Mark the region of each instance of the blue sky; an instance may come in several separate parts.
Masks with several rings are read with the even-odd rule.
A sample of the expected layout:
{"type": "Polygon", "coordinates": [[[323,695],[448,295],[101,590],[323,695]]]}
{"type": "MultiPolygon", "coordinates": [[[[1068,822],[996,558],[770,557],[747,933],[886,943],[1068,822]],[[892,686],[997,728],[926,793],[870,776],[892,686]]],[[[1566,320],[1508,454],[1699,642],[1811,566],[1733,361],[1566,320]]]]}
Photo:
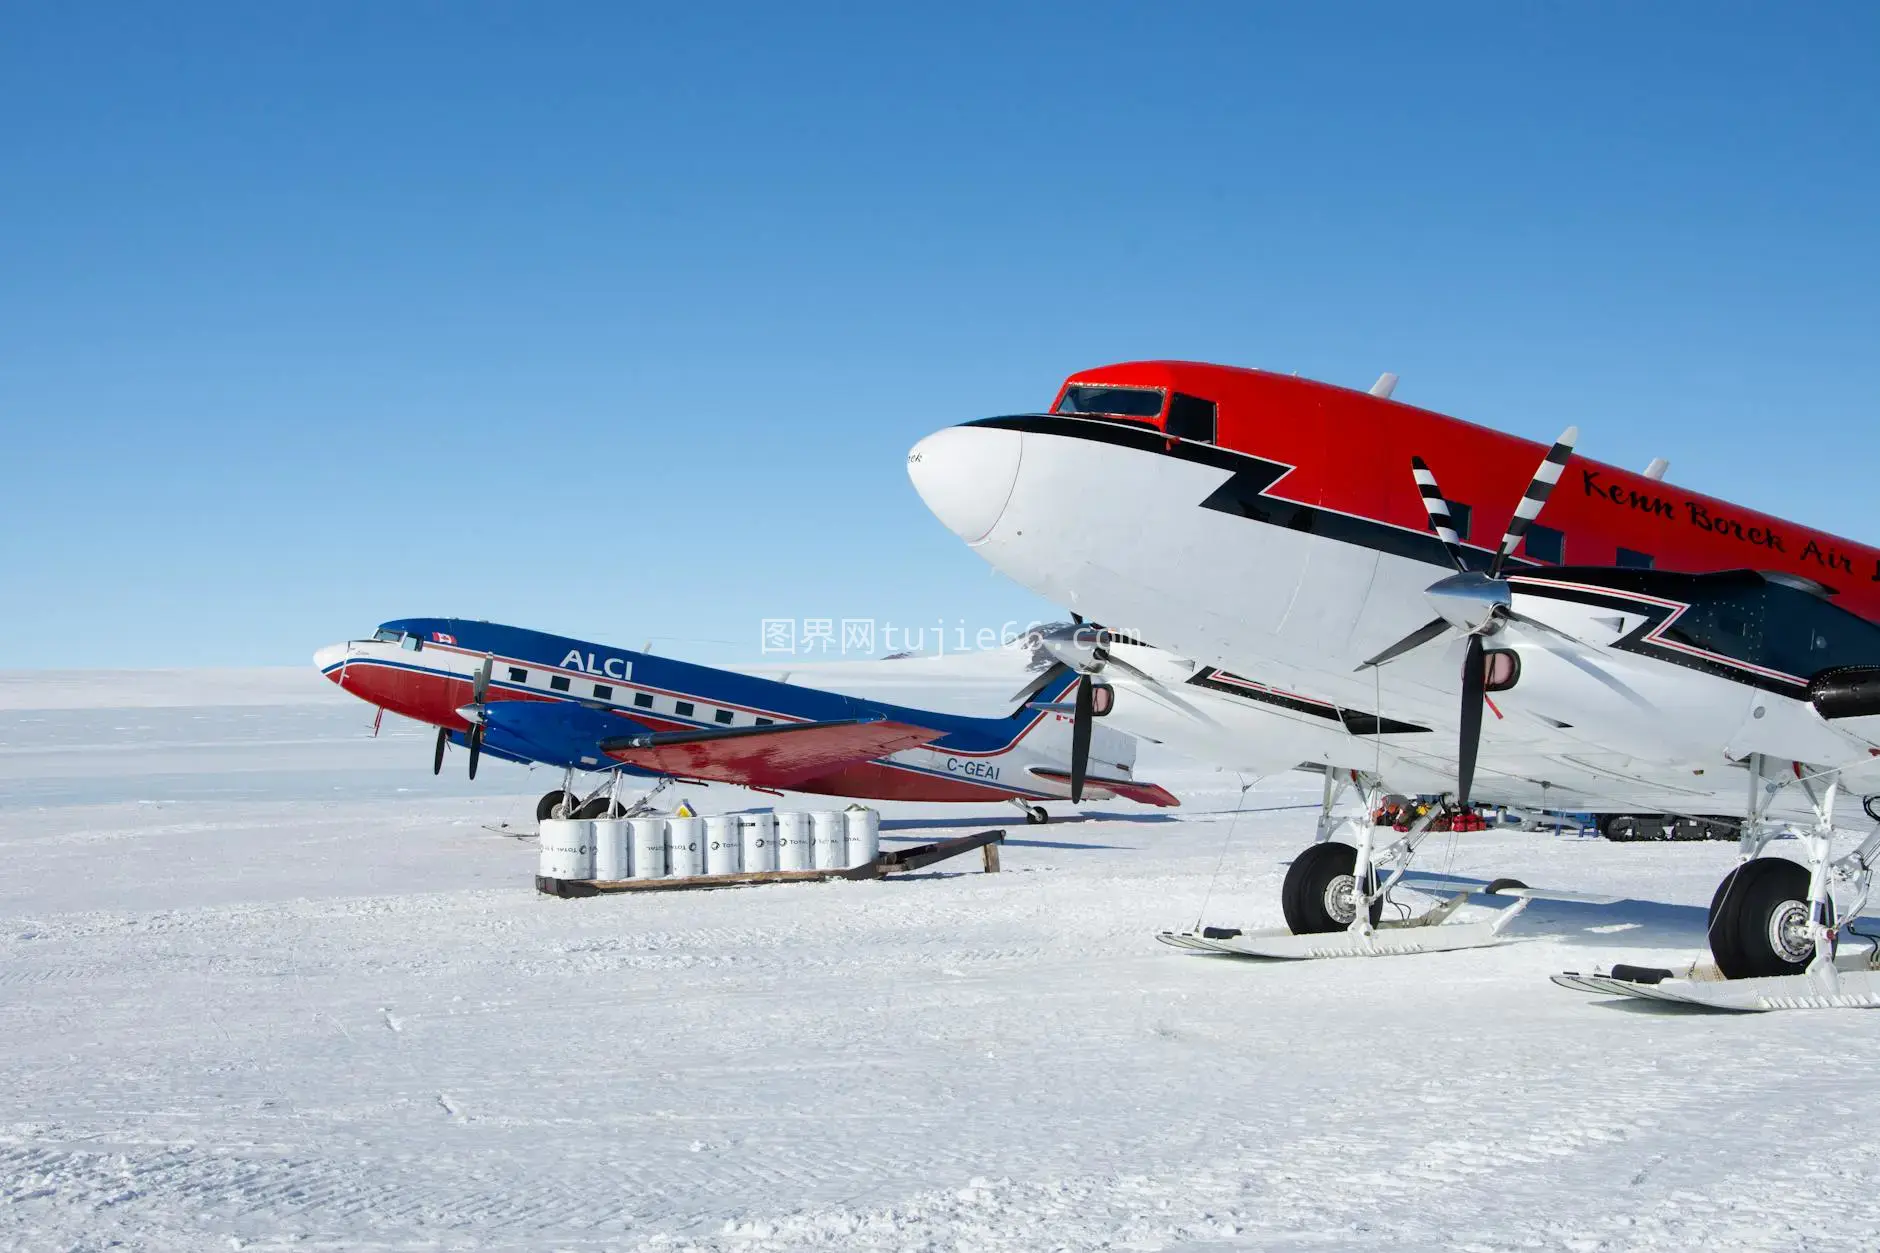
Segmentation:
{"type": "Polygon", "coordinates": [[[1066,372],[1110,360],[1172,355],[1262,366],[1364,387],[1387,368],[1403,375],[1399,398],[1542,439],[1577,421],[1585,453],[1631,465],[1668,455],[1674,480],[1870,541],[1880,390],[1880,9],[1862,5],[968,6],[13,5],[0,14],[0,109],[10,122],[0,182],[1,667],[302,663],[315,646],[406,614],[475,615],[714,661],[755,660],[762,617],[992,624],[1053,609],[994,575],[925,512],[902,471],[906,447],[940,425],[1043,405],[1066,372]]]}

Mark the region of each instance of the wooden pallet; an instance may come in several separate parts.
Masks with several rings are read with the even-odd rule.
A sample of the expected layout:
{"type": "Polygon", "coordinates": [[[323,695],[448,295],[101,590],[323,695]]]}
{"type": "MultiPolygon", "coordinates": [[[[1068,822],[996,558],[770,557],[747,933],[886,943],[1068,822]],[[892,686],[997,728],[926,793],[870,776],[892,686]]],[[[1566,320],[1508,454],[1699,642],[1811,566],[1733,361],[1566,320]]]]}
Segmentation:
{"type": "Polygon", "coordinates": [[[877,858],[858,867],[836,869],[745,872],[672,878],[615,880],[563,880],[535,876],[537,891],[562,898],[582,898],[608,893],[718,888],[789,882],[875,879],[898,873],[908,873],[976,849],[982,849],[984,871],[996,874],[1000,869],[999,847],[1007,835],[1002,828],[880,854],[877,858]]]}

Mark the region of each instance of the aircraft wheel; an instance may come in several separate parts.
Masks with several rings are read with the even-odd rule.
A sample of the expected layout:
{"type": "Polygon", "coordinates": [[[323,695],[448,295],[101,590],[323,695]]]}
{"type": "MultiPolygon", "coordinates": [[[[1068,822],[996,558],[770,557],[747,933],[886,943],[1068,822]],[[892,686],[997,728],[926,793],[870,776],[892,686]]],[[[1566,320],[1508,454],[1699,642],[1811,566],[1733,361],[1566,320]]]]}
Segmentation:
{"type": "Polygon", "coordinates": [[[571,793],[558,789],[549,792],[540,798],[536,807],[536,816],[539,821],[552,818],[569,816],[566,811],[576,803],[576,799],[571,793]]]}
{"type": "MultiPolygon", "coordinates": [[[[1289,867],[1282,886],[1282,908],[1288,928],[1295,934],[1326,933],[1345,929],[1355,918],[1355,850],[1350,844],[1329,842],[1312,845],[1296,857],[1289,867]]],[[[1370,920],[1374,926],[1381,918],[1382,900],[1372,903],[1370,920]]]]}
{"type": "Polygon", "coordinates": [[[1029,825],[1043,825],[1049,822],[1050,816],[1042,805],[1031,805],[1026,808],[1026,820],[1029,825]]]}
{"type": "Polygon", "coordinates": [[[573,816],[578,819],[616,819],[624,816],[626,810],[624,805],[605,796],[592,798],[577,808],[573,816]]]}
{"type": "Polygon", "coordinates": [[[1713,898],[1709,929],[1711,954],[1726,979],[1803,974],[1814,955],[1814,946],[1809,936],[1808,871],[1797,863],[1777,856],[1751,859],[1726,876],[1713,898]]]}

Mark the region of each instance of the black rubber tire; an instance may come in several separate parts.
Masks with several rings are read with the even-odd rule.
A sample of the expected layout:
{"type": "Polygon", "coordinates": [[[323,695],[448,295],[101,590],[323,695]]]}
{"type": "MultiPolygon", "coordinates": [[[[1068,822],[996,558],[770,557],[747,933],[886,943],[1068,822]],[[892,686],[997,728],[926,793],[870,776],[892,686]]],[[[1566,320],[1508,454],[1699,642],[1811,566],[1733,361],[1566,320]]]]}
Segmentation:
{"type": "Polygon", "coordinates": [[[1707,940],[1713,959],[1721,970],[1740,967],[1742,959],[1736,948],[1733,934],[1719,930],[1717,923],[1719,910],[1725,899],[1733,890],[1740,867],[1732,869],[1720,882],[1714,893],[1707,914],[1707,940]]]}
{"type": "Polygon", "coordinates": [[[1046,825],[1050,820],[1050,814],[1040,806],[1033,805],[1026,808],[1026,821],[1028,825],[1046,825]]]}
{"type": "Polygon", "coordinates": [[[605,796],[590,798],[578,807],[572,817],[579,819],[615,819],[625,815],[625,806],[605,796]]]}
{"type": "Polygon", "coordinates": [[[1509,888],[1520,889],[1527,889],[1531,886],[1520,880],[1508,877],[1493,880],[1483,888],[1483,894],[1492,895],[1509,888]]]}
{"type": "Polygon", "coordinates": [[[536,818],[540,821],[556,817],[555,811],[556,807],[572,803],[575,799],[569,792],[558,789],[547,793],[539,799],[536,809],[536,818]]]}
{"type": "Polygon", "coordinates": [[[1793,962],[1776,950],[1769,937],[1770,922],[1778,910],[1794,902],[1806,902],[1810,872],[1797,863],[1780,857],[1761,857],[1744,863],[1729,874],[1714,895],[1709,930],[1711,955],[1726,978],[1749,978],[1803,974],[1809,961],[1793,962]]]}
{"type": "Polygon", "coordinates": [[[1608,840],[1614,842],[1632,842],[1638,840],[1637,821],[1633,815],[1610,815],[1604,824],[1603,833],[1608,840]]]}
{"type": "MultiPolygon", "coordinates": [[[[1343,931],[1349,923],[1333,917],[1325,902],[1327,890],[1334,878],[1353,875],[1356,851],[1353,846],[1335,842],[1313,844],[1297,856],[1288,868],[1282,887],[1282,908],[1288,928],[1296,935],[1343,931]]],[[[1381,919],[1382,899],[1372,903],[1370,920],[1374,926],[1381,919]]]]}

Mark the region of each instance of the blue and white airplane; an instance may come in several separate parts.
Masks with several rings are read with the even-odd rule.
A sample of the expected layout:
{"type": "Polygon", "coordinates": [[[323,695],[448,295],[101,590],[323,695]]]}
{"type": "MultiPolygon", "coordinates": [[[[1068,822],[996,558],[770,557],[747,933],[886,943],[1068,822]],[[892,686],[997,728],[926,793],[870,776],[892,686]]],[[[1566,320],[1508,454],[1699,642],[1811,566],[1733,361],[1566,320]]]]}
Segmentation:
{"type": "Polygon", "coordinates": [[[953,802],[1013,801],[1036,823],[1048,820],[1041,801],[1126,798],[1161,807],[1180,804],[1165,788],[1133,780],[1135,739],[1092,723],[1108,709],[1108,691],[1058,662],[1016,696],[1017,708],[1006,717],[966,717],[878,702],[515,627],[451,618],[411,618],[385,622],[370,638],[322,648],[314,658],[325,677],[372,704],[438,728],[433,771],[440,771],[448,744],[467,747],[471,778],[483,753],[515,762],[556,766],[568,772],[565,786],[542,797],[537,816],[617,814],[617,775],[877,799],[953,802]],[[585,800],[573,788],[575,772],[605,773],[609,777],[585,800]]]}

